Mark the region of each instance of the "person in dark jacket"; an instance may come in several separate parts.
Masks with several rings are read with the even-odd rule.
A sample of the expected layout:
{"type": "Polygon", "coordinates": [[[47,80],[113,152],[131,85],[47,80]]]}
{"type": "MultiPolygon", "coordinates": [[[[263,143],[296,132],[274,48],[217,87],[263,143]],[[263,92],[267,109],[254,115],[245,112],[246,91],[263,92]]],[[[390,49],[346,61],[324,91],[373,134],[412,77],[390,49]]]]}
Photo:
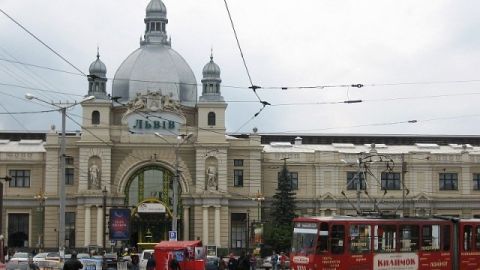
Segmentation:
{"type": "Polygon", "coordinates": [[[173,270],[181,270],[179,262],[177,260],[175,255],[174,254],[169,264],[170,269],[173,270]]]}
{"type": "Polygon", "coordinates": [[[64,263],[63,270],[79,270],[83,268],[83,266],[81,262],[77,259],[77,252],[75,251],[73,251],[71,255],[71,258],[64,263]]]}
{"type": "Polygon", "coordinates": [[[146,265],[146,269],[149,270],[155,270],[156,264],[153,253],[148,260],[146,265]]]}
{"type": "Polygon", "coordinates": [[[238,264],[238,262],[233,255],[233,253],[231,253],[230,256],[228,263],[228,269],[231,270],[237,270],[238,264]]]}

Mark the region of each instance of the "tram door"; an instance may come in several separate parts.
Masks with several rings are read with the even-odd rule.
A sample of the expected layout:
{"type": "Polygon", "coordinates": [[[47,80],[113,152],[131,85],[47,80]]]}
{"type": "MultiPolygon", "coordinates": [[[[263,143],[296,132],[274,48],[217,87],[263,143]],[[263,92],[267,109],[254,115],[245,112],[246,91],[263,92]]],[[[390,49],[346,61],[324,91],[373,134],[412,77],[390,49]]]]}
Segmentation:
{"type": "Polygon", "coordinates": [[[473,223],[462,222],[460,226],[460,239],[459,243],[460,257],[459,261],[460,265],[460,269],[465,270],[480,269],[480,225],[473,223]]]}

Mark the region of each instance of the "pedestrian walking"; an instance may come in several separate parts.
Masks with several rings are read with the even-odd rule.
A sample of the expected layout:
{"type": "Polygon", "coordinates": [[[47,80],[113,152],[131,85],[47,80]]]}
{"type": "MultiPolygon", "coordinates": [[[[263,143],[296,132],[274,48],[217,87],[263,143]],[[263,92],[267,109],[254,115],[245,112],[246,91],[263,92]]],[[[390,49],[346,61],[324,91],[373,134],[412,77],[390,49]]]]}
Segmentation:
{"type": "Polygon", "coordinates": [[[219,270],[226,270],[228,269],[227,264],[223,258],[220,258],[219,265],[219,270]]]}
{"type": "Polygon", "coordinates": [[[280,268],[281,270],[285,270],[286,264],[286,258],[287,260],[285,253],[283,252],[282,251],[279,258],[280,264],[280,268]]]}
{"type": "Polygon", "coordinates": [[[250,270],[256,270],[256,266],[257,262],[256,260],[256,256],[252,254],[250,257],[249,262],[250,266],[250,270]]]}
{"type": "Polygon", "coordinates": [[[77,252],[75,251],[73,251],[71,255],[71,258],[64,263],[63,270],[79,270],[83,268],[83,266],[81,262],[77,259],[77,252]]]}
{"type": "Polygon", "coordinates": [[[228,265],[228,270],[237,270],[238,264],[237,258],[236,260],[233,254],[234,253],[231,253],[229,258],[228,265]]]}
{"type": "Polygon", "coordinates": [[[278,270],[278,259],[279,259],[278,255],[274,250],[273,253],[271,257],[272,270],[278,270]]]}
{"type": "Polygon", "coordinates": [[[153,254],[149,257],[149,258],[146,265],[146,269],[149,270],[155,270],[156,266],[156,264],[153,254]]]}
{"type": "Polygon", "coordinates": [[[173,270],[181,270],[180,265],[176,258],[176,255],[174,254],[169,264],[170,269],[173,270]]]}

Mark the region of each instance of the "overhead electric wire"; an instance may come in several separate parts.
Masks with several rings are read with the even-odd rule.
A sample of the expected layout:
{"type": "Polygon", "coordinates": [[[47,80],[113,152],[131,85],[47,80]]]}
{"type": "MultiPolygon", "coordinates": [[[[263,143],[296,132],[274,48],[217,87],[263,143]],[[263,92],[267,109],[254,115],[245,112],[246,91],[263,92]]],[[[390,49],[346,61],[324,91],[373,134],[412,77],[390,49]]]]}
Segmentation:
{"type": "Polygon", "coordinates": [[[19,125],[20,126],[25,130],[28,132],[30,132],[30,130],[23,125],[14,115],[9,112],[5,106],[2,106],[4,105],[0,103],[0,106],[5,110],[7,114],[11,116],[19,125]]]}
{"type": "Polygon", "coordinates": [[[81,95],[64,92],[52,90],[43,89],[34,87],[30,87],[21,85],[6,83],[1,83],[0,81],[0,85],[3,86],[7,86],[26,89],[33,90],[35,90],[43,92],[53,93],[65,95],[75,96],[80,97],[84,97],[84,95],[81,95]]]}
{"type": "Polygon", "coordinates": [[[22,25],[0,8],[0,12],[1,12],[6,16],[12,21],[34,38],[43,45],[60,58],[67,63],[72,67],[78,71],[85,76],[87,75],[69,61],[64,57],[57,52],[49,46],[39,38],[22,25]]]}

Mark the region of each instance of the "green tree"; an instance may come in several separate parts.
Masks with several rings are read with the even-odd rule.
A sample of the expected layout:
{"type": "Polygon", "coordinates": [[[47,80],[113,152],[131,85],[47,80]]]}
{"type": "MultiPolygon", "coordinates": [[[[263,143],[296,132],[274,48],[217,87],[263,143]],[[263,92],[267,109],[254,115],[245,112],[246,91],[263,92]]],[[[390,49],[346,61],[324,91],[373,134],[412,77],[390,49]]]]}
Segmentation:
{"type": "Polygon", "coordinates": [[[268,244],[278,251],[287,251],[291,248],[291,243],[293,223],[293,219],[295,216],[296,203],[295,202],[295,193],[292,188],[291,176],[286,163],[286,159],[284,159],[284,164],[278,178],[278,186],[276,194],[273,196],[273,200],[271,216],[271,220],[268,232],[268,244]]]}

